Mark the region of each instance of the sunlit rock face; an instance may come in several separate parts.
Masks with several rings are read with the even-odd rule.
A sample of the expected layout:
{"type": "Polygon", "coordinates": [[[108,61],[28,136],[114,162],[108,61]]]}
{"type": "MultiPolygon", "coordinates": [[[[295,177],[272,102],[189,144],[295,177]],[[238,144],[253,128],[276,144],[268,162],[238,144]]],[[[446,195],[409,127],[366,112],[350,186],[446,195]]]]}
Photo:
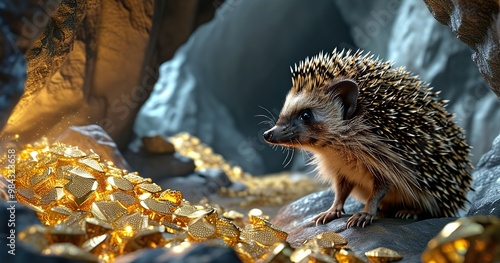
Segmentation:
{"type": "Polygon", "coordinates": [[[99,124],[118,142],[129,138],[122,132],[131,131],[125,127],[130,126],[135,116],[135,112],[148,95],[146,84],[153,85],[155,77],[140,78],[145,51],[147,46],[152,25],[153,9],[153,1],[62,1],[59,7],[50,6],[23,18],[23,26],[34,32],[40,31],[40,34],[26,54],[28,75],[26,81],[24,94],[12,113],[2,135],[6,138],[19,133],[21,140],[29,141],[43,135],[53,137],[70,125],[99,124]]]}
{"type": "MultiPolygon", "coordinates": [[[[51,12],[60,5],[55,1],[51,3],[41,3],[38,1],[25,1],[21,2],[13,0],[4,0],[0,6],[0,43],[0,130],[6,123],[10,115],[12,110],[19,100],[24,90],[24,83],[26,79],[26,61],[24,54],[29,48],[40,33],[39,30],[29,27],[27,18],[45,12],[51,12]]],[[[44,27],[48,21],[39,21],[39,25],[44,27]]]]}
{"type": "Polygon", "coordinates": [[[216,6],[210,1],[195,0],[149,1],[128,0],[124,1],[63,1],[51,0],[42,2],[29,0],[17,1],[2,1],[0,8],[2,12],[0,42],[3,51],[0,56],[1,69],[0,80],[2,84],[0,95],[0,122],[1,138],[6,141],[18,134],[21,143],[28,142],[43,136],[54,137],[71,125],[97,124],[104,128],[122,151],[128,143],[132,134],[132,123],[139,108],[148,97],[157,77],[157,69],[159,64],[172,57],[175,51],[189,36],[196,27],[212,18],[216,6]],[[8,124],[3,127],[8,118],[8,124]]]}

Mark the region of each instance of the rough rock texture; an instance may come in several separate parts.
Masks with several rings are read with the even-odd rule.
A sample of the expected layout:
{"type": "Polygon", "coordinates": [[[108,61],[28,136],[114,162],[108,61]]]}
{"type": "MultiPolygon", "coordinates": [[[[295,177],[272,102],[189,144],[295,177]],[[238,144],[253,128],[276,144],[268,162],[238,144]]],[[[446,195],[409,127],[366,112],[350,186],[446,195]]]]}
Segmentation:
{"type": "Polygon", "coordinates": [[[488,0],[474,1],[460,0],[456,1],[446,0],[424,0],[431,12],[438,21],[449,26],[459,39],[474,50],[473,58],[484,78],[488,83],[500,99],[500,46],[499,37],[500,33],[499,28],[499,5],[498,1],[488,0]]]}
{"type": "MultiPolygon", "coordinates": [[[[15,34],[20,35],[18,43],[19,50],[25,53],[27,61],[27,78],[24,93],[19,104],[15,107],[6,126],[0,134],[2,139],[13,138],[15,133],[20,135],[19,140],[25,144],[44,135],[52,138],[71,125],[98,124],[106,130],[121,149],[125,148],[132,135],[131,127],[137,112],[142,104],[148,97],[157,76],[158,65],[172,56],[179,45],[183,43],[197,26],[211,18],[215,7],[206,0],[175,0],[171,1],[113,0],[72,1],[68,0],[49,0],[40,6],[37,0],[9,1],[0,3],[1,17],[9,20],[10,25],[0,27],[0,31],[11,30],[15,34]]],[[[0,107],[8,110],[15,105],[20,94],[19,87],[23,81],[8,77],[19,85],[1,92],[0,107]]],[[[1,58],[0,63],[10,63],[2,71],[15,73],[17,78],[25,78],[17,71],[24,71],[22,57],[18,56],[21,60],[16,62],[12,56],[8,62],[1,58]]],[[[5,41],[0,39],[1,48],[6,50],[5,41]]],[[[2,112],[0,116],[4,119],[6,115],[2,112]]],[[[0,128],[4,125],[0,118],[0,128]]]]}
{"type": "Polygon", "coordinates": [[[404,66],[425,81],[430,83],[436,90],[442,91],[441,97],[450,101],[447,108],[451,112],[456,114],[455,121],[465,130],[467,141],[473,146],[471,160],[473,164],[477,163],[482,154],[488,151],[494,138],[500,133],[500,122],[493,122],[488,120],[500,119],[500,102],[493,92],[491,92],[487,84],[470,58],[472,51],[464,44],[460,42],[446,26],[442,25],[432,17],[424,3],[420,0],[403,1],[395,19],[388,44],[387,59],[395,62],[396,66],[404,66]]]}
{"type": "Polygon", "coordinates": [[[193,160],[184,156],[177,154],[151,154],[144,151],[134,152],[129,152],[124,153],[124,156],[135,170],[139,172],[142,176],[151,178],[154,180],[161,180],[165,178],[179,176],[184,176],[194,172],[195,165],[193,160]]]}
{"type": "Polygon", "coordinates": [[[472,186],[476,191],[470,194],[469,199],[472,205],[467,215],[495,215],[500,217],[500,135],[494,140],[491,151],[483,155],[473,175],[473,181],[472,186]]]}
{"type": "Polygon", "coordinates": [[[335,0],[342,16],[349,26],[350,33],[354,41],[354,45],[350,45],[346,42],[341,43],[339,48],[353,49],[354,50],[360,49],[368,51],[382,58],[387,58],[388,49],[387,47],[391,40],[391,35],[395,20],[399,13],[400,7],[405,1],[394,0],[382,1],[350,0],[352,1],[335,0]]]}
{"type": "MultiPolygon", "coordinates": [[[[29,49],[33,42],[38,36],[41,30],[34,26],[30,20],[41,14],[50,13],[60,5],[57,1],[48,1],[44,3],[32,0],[28,1],[4,0],[0,6],[0,130],[3,128],[12,110],[20,98],[24,90],[24,84],[26,77],[26,61],[24,57],[24,52],[29,49]]],[[[37,20],[37,25],[44,27],[49,20],[37,20]]]]}
{"type": "MultiPolygon", "coordinates": [[[[202,198],[212,196],[218,192],[223,187],[229,188],[242,186],[238,184],[233,184],[224,172],[219,169],[207,169],[205,170],[197,171],[182,177],[174,177],[159,179],[155,182],[164,189],[175,189],[180,191],[183,193],[183,197],[193,203],[198,203],[202,198]]],[[[243,188],[238,190],[244,190],[243,188]]]]}
{"type": "Polygon", "coordinates": [[[311,56],[322,50],[330,50],[342,42],[352,44],[346,27],[334,2],[317,0],[305,2],[298,0],[281,0],[269,2],[264,0],[250,1],[231,0],[223,4],[212,21],[201,27],[191,36],[188,42],[179,49],[173,59],[163,64],[160,69],[160,77],[150,98],[140,111],[133,130],[138,137],[158,135],[169,136],[182,131],[187,131],[213,147],[215,151],[253,173],[258,174],[265,172],[281,170],[284,156],[271,150],[261,139],[261,135],[268,127],[264,125],[256,125],[264,118],[255,118],[259,114],[270,114],[257,106],[265,106],[275,115],[279,112],[282,100],[290,86],[289,66],[306,56],[311,56]]]}
{"type": "Polygon", "coordinates": [[[175,263],[236,263],[241,262],[235,253],[233,249],[228,247],[214,246],[202,243],[198,243],[191,246],[181,253],[177,253],[167,249],[156,249],[141,251],[137,253],[132,253],[128,255],[120,257],[115,260],[116,263],[147,263],[152,262],[175,263]]]}

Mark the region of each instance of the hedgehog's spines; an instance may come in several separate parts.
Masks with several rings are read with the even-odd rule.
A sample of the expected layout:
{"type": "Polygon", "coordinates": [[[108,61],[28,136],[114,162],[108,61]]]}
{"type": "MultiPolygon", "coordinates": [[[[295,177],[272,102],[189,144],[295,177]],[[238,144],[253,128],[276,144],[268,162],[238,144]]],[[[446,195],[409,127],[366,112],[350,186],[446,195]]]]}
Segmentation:
{"type": "Polygon", "coordinates": [[[322,52],[295,65],[292,71],[292,86],[291,93],[297,93],[301,92],[314,93],[319,91],[338,78],[351,78],[360,86],[358,101],[362,117],[373,133],[387,141],[390,150],[395,152],[411,164],[422,171],[416,181],[442,204],[440,214],[447,216],[452,215],[465,204],[465,193],[470,187],[470,175],[468,170],[471,166],[467,158],[470,153],[470,148],[465,141],[461,129],[452,122],[453,116],[445,111],[445,107],[448,101],[438,99],[439,92],[420,80],[402,67],[392,68],[393,62],[384,62],[369,52],[364,53],[360,50],[355,51],[343,49],[338,52],[336,48],[332,53],[322,52]]]}

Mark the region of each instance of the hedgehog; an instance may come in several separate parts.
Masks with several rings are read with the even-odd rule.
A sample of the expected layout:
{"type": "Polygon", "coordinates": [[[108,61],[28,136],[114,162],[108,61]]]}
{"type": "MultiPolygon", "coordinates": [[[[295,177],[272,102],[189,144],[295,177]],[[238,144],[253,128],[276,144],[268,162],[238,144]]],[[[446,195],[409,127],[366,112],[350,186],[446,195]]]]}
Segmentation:
{"type": "Polygon", "coordinates": [[[364,209],[346,220],[346,227],[364,227],[371,224],[378,212],[398,218],[452,217],[467,204],[466,193],[470,188],[472,178],[469,171],[472,167],[468,159],[470,148],[466,142],[463,132],[453,120],[453,115],[444,110],[448,101],[437,98],[439,93],[403,68],[394,68],[391,62],[383,61],[359,50],[355,52],[334,50],[331,54],[321,53],[311,58],[307,58],[292,69],[292,85],[275,125],[263,133],[264,140],[270,144],[305,150],[312,153],[311,163],[315,164],[319,177],[330,184],[335,196],[332,207],[313,218],[316,225],[328,223],[345,213],[343,207],[348,196],[352,196],[365,204],[364,209]]]}

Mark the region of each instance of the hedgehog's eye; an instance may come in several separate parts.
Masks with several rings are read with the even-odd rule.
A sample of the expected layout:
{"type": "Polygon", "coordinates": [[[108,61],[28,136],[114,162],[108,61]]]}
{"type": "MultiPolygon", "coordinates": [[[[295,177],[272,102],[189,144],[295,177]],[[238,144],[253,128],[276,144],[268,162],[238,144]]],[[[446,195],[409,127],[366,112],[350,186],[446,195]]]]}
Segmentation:
{"type": "Polygon", "coordinates": [[[313,117],[312,112],[308,109],[304,110],[300,113],[300,119],[305,122],[309,122],[311,121],[313,117]]]}

